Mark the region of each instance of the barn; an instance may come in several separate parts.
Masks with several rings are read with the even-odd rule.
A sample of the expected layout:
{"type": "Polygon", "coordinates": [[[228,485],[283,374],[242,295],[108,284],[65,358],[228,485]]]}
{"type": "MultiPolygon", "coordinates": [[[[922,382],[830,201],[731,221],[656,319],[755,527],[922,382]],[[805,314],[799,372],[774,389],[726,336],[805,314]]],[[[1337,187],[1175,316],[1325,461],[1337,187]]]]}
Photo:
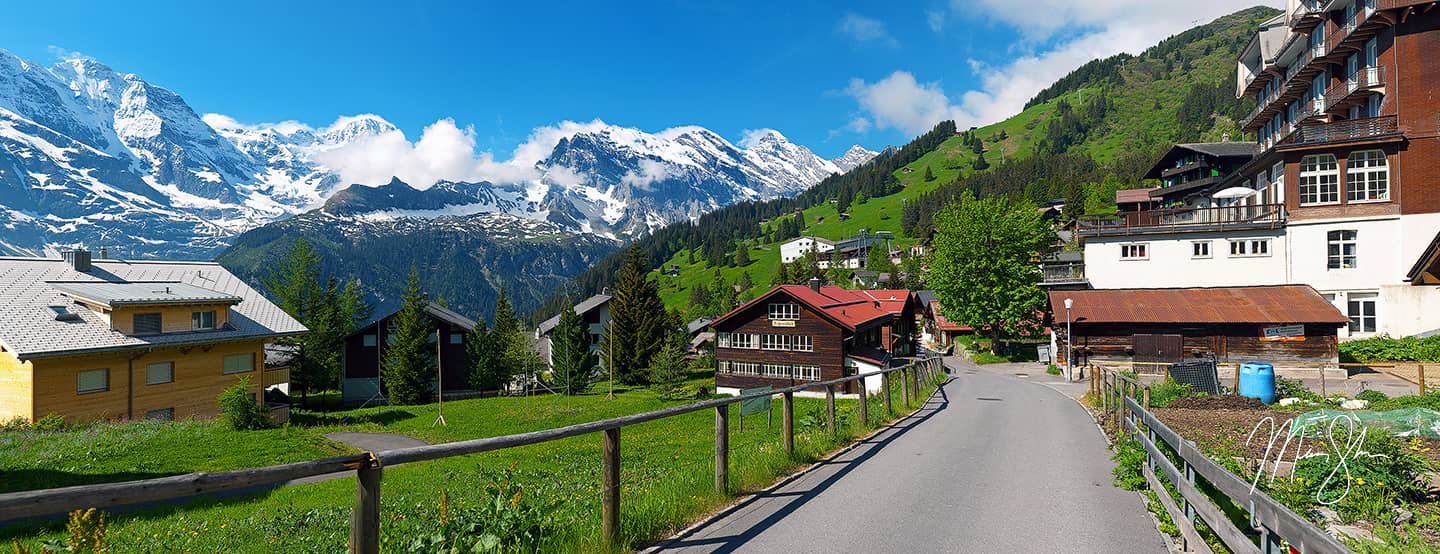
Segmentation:
{"type": "Polygon", "coordinates": [[[1214,356],[1221,363],[1265,362],[1283,368],[1334,367],[1338,362],[1337,330],[1349,323],[1349,319],[1309,285],[1152,289],[1117,289],[1054,291],[1050,292],[1051,321],[1063,355],[1067,319],[1066,298],[1072,301],[1069,315],[1078,362],[1135,362],[1176,363],[1186,358],[1214,356]]]}

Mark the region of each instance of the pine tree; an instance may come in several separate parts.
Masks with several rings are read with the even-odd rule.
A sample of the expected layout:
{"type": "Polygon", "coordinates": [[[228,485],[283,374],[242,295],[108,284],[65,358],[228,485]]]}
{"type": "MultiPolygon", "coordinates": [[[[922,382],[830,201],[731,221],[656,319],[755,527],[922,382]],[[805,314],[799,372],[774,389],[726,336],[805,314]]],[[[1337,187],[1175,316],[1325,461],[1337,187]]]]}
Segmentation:
{"type": "Polygon", "coordinates": [[[688,374],[688,363],[686,359],[687,344],[685,334],[676,332],[672,334],[663,341],[664,345],[653,357],[649,370],[651,383],[655,384],[663,390],[667,390],[683,382],[688,374]]]}
{"type": "Polygon", "coordinates": [[[425,308],[428,302],[420,288],[418,271],[412,266],[402,298],[402,308],[390,321],[389,340],[381,366],[382,384],[388,392],[390,402],[394,404],[417,404],[428,400],[434,392],[435,367],[434,348],[429,344],[430,320],[425,308]]]}
{"type": "Polygon", "coordinates": [[[491,378],[499,388],[510,383],[513,378],[524,371],[528,347],[521,324],[503,288],[498,295],[490,336],[491,354],[495,361],[492,370],[491,378]]]}
{"type": "Polygon", "coordinates": [[[927,166],[923,177],[925,182],[930,182],[935,181],[936,177],[933,172],[931,167],[927,166]]]}
{"type": "Polygon", "coordinates": [[[495,348],[493,335],[483,317],[477,319],[476,327],[469,332],[465,342],[469,385],[476,390],[485,391],[495,391],[500,389],[506,384],[506,380],[500,376],[499,368],[501,364],[495,348]]]}
{"type": "Polygon", "coordinates": [[[983,152],[978,154],[978,157],[972,162],[972,168],[977,171],[985,170],[989,167],[989,163],[985,159],[983,152]]]}
{"type": "Polygon", "coordinates": [[[660,348],[663,338],[665,311],[655,284],[648,279],[647,263],[642,251],[632,246],[624,254],[624,260],[617,276],[611,308],[611,319],[606,337],[609,342],[604,348],[614,349],[606,355],[612,358],[614,377],[624,384],[645,384],[649,377],[647,370],[653,355],[660,348]]]}
{"type": "Polygon", "coordinates": [[[748,252],[749,249],[747,245],[741,243],[735,257],[735,265],[741,267],[747,266],[752,262],[748,252]]]}
{"type": "Polygon", "coordinates": [[[573,309],[564,309],[561,314],[559,322],[551,335],[551,354],[553,365],[553,380],[558,389],[564,394],[573,395],[581,394],[587,391],[597,371],[599,360],[591,350],[589,336],[583,319],[575,313],[573,309]]]}

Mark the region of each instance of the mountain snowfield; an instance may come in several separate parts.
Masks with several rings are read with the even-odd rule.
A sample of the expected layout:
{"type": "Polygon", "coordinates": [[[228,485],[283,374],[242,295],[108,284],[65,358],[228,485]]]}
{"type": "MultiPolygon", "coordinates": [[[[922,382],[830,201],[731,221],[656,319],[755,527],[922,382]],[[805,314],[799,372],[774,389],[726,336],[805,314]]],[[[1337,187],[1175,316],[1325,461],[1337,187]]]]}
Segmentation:
{"type": "Polygon", "coordinates": [[[210,258],[242,232],[318,208],[332,215],[379,221],[412,218],[503,216],[546,222],[561,230],[623,239],[736,202],[794,195],[831,174],[847,171],[877,154],[857,146],[836,160],[825,160],[773,130],[750,131],[738,145],[703,127],[678,127],[654,133],[593,121],[540,128],[510,161],[490,164],[504,169],[479,177],[404,184],[387,178],[345,187],[346,164],[379,144],[408,143],[397,128],[377,115],[346,116],[321,129],[292,122],[250,125],[219,114],[198,115],[178,94],[89,59],[70,59],[48,66],[31,63],[0,49],[0,254],[39,254],[77,245],[106,246],[124,257],[210,258]]]}

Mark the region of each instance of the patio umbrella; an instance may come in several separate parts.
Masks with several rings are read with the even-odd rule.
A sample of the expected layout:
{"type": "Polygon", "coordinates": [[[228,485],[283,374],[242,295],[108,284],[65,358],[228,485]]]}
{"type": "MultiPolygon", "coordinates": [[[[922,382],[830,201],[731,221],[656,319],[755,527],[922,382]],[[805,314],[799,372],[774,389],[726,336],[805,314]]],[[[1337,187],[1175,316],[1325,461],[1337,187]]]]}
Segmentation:
{"type": "Polygon", "coordinates": [[[1248,197],[1257,193],[1257,191],[1247,187],[1238,186],[1224,189],[1213,194],[1212,199],[1236,199],[1248,197]]]}

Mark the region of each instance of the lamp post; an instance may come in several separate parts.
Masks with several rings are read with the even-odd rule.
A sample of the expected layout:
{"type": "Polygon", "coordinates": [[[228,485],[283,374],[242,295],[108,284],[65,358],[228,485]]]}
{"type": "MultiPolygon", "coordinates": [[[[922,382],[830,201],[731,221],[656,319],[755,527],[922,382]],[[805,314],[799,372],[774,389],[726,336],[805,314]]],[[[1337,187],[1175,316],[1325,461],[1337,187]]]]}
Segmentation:
{"type": "Polygon", "coordinates": [[[1068,297],[1064,299],[1064,304],[1066,311],[1066,321],[1067,319],[1066,336],[1067,353],[1066,362],[1066,377],[1067,381],[1074,381],[1073,369],[1075,364],[1074,358],[1071,311],[1073,304],[1073,299],[1068,297]]]}

